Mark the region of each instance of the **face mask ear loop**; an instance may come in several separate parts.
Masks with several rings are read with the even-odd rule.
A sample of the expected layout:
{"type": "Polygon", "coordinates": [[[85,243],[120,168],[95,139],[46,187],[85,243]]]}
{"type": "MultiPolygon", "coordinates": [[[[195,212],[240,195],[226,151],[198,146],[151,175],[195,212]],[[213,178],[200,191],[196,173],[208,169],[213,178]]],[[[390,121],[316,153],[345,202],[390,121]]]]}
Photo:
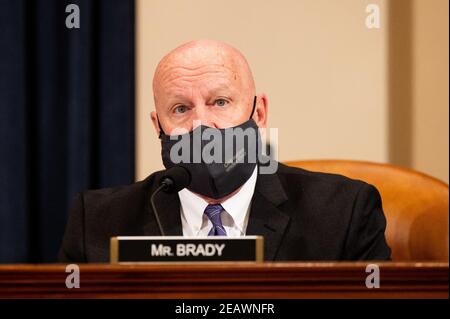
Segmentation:
{"type": "Polygon", "coordinates": [[[252,112],[249,119],[252,119],[252,117],[254,113],[256,106],[257,96],[254,96],[254,100],[253,105],[252,112]]]}
{"type": "MultiPolygon", "coordinates": [[[[256,106],[257,96],[254,96],[254,99],[252,112],[250,116],[249,120],[253,118],[252,117],[256,108],[256,106]]],[[[259,151],[259,147],[258,147],[259,145],[257,144],[257,154],[260,154],[258,153],[259,151]]]]}
{"type": "Polygon", "coordinates": [[[159,129],[160,130],[158,138],[159,136],[160,140],[163,134],[165,135],[165,133],[162,128],[159,120],[159,116],[157,116],[157,120],[159,129]]]}

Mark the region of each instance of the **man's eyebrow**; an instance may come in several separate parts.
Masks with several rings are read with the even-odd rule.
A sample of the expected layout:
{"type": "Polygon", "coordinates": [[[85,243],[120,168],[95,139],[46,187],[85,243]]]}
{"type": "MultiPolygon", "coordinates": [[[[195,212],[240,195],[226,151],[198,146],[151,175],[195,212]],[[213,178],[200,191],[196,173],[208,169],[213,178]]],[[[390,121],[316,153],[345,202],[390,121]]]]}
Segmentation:
{"type": "Polygon", "coordinates": [[[174,100],[183,100],[187,99],[185,94],[181,92],[176,92],[178,93],[167,93],[168,101],[171,102],[174,100]]]}
{"type": "Polygon", "coordinates": [[[181,93],[178,93],[173,95],[172,94],[171,99],[185,99],[186,97],[185,95],[181,93]]]}
{"type": "Polygon", "coordinates": [[[209,92],[214,93],[212,94],[217,93],[224,90],[233,91],[232,86],[229,85],[225,83],[222,83],[210,89],[209,92]]]}
{"type": "MultiPolygon", "coordinates": [[[[224,91],[229,91],[234,92],[233,87],[225,83],[222,83],[209,89],[208,90],[209,93],[214,94],[220,93],[224,91]]],[[[183,100],[187,99],[186,95],[183,93],[172,93],[174,94],[170,94],[169,100],[171,101],[181,99],[179,100],[183,100]]]]}

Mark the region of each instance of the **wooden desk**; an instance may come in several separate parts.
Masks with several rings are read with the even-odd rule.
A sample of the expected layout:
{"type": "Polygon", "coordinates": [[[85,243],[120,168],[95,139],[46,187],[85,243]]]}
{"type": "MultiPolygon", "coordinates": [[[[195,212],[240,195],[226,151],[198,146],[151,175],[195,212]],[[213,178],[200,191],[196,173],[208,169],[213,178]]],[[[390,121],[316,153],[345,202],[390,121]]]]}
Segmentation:
{"type": "Polygon", "coordinates": [[[0,298],[448,298],[448,263],[379,263],[380,275],[380,288],[367,289],[365,284],[367,263],[235,263],[231,264],[164,264],[142,265],[80,265],[80,289],[68,289],[65,285],[66,276],[65,265],[0,265],[0,298]]]}

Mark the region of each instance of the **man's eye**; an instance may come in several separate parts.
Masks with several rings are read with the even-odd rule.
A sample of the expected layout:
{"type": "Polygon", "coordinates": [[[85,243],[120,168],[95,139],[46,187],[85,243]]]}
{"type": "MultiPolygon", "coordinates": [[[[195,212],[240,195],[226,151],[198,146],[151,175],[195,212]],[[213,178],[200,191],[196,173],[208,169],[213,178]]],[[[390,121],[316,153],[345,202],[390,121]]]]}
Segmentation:
{"type": "Polygon", "coordinates": [[[181,114],[186,112],[187,111],[187,107],[185,105],[181,105],[176,107],[175,106],[174,113],[181,114]]]}
{"type": "Polygon", "coordinates": [[[215,101],[215,105],[222,107],[229,103],[227,100],[223,99],[218,99],[216,100],[215,101]]]}

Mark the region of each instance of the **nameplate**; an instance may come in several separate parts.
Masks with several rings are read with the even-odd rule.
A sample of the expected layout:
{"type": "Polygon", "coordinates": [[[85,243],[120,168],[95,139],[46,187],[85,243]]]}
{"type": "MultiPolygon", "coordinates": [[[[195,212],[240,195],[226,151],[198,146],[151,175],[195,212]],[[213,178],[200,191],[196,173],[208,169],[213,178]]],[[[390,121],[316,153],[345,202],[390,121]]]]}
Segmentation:
{"type": "Polygon", "coordinates": [[[140,263],[163,262],[229,262],[244,261],[263,262],[263,236],[228,237],[224,236],[198,237],[168,236],[161,237],[147,236],[120,236],[118,237],[112,237],[110,241],[110,263],[140,263]]]}

